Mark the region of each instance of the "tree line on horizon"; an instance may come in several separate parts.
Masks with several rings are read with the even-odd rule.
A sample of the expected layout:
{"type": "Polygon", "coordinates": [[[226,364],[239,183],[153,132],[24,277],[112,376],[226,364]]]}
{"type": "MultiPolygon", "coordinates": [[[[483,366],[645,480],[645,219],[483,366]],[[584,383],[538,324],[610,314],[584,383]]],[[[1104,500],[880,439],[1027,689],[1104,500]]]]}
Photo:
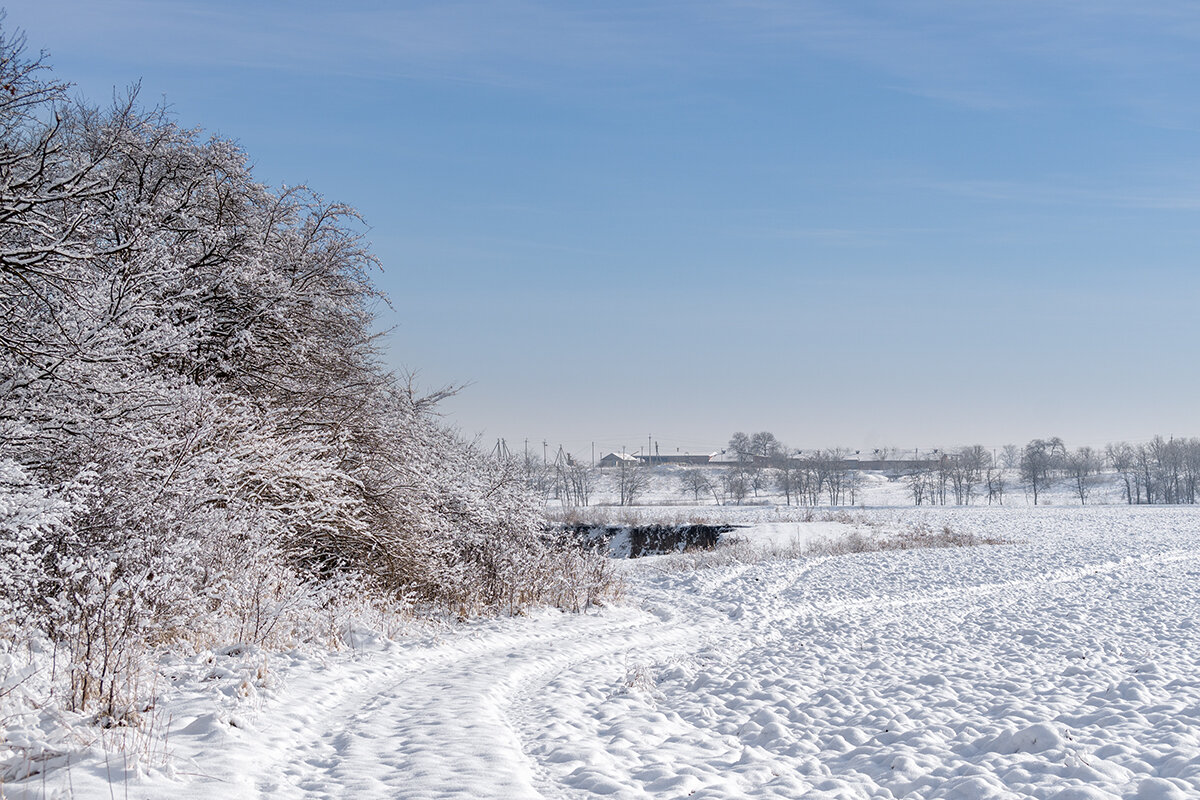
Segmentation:
{"type": "MultiPolygon", "coordinates": [[[[1032,440],[1022,447],[1012,443],[996,450],[977,445],[930,451],[930,458],[909,461],[899,476],[915,505],[970,505],[978,501],[1001,505],[1014,487],[1026,492],[1036,506],[1050,484],[1066,484],[1082,505],[1087,503],[1105,470],[1118,477],[1126,504],[1194,504],[1200,501],[1200,438],[1156,437],[1145,443],[1112,442],[1101,449],[1083,446],[1070,450],[1059,436],[1032,440]]],[[[679,491],[697,502],[710,497],[715,504],[739,504],[772,491],[782,496],[786,505],[855,505],[862,486],[861,473],[848,451],[835,448],[802,452],[785,446],[771,431],[737,432],[730,437],[727,450],[735,458],[717,471],[696,466],[679,471],[679,491]]],[[[596,491],[598,469],[560,458],[551,466],[526,457],[520,466],[528,484],[536,494],[575,506],[587,506],[596,491]]],[[[618,505],[632,505],[649,490],[650,475],[644,466],[622,463],[613,469],[618,505]]],[[[877,461],[895,460],[900,451],[886,449],[873,451],[877,461]]]]}

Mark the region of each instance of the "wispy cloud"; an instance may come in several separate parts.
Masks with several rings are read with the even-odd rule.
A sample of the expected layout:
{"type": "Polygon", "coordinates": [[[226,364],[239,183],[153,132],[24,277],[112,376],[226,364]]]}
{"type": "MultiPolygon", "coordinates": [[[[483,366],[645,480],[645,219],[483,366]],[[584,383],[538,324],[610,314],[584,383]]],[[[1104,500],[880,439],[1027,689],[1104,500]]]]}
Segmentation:
{"type": "Polygon", "coordinates": [[[710,8],[719,9],[730,29],[763,42],[800,47],[870,69],[890,78],[884,82],[898,90],[976,109],[999,110],[1065,102],[1060,83],[1074,90],[1069,100],[1108,103],[1141,112],[1162,113],[1178,93],[1169,91],[1161,103],[1148,98],[1163,95],[1163,69],[1175,69],[1183,87],[1200,79],[1195,53],[1200,41],[1200,6],[1180,0],[1141,4],[1112,0],[1079,3],[1072,0],[1027,0],[964,3],[953,0],[917,0],[900,4],[877,2],[848,4],[831,0],[714,0],[710,8]]]}
{"type": "Polygon", "coordinates": [[[475,83],[514,85],[555,78],[556,70],[662,66],[677,62],[670,36],[635,12],[524,0],[500,3],[451,1],[396,4],[381,2],[322,3],[314,2],[158,2],[154,0],[117,0],[102,5],[84,2],[48,3],[13,0],[9,22],[32,29],[50,27],[75,50],[105,50],[113,59],[125,56],[150,63],[271,70],[374,79],[405,77],[475,83]]]}
{"type": "Polygon", "coordinates": [[[1192,187],[1176,183],[1156,185],[1146,183],[1122,185],[1082,182],[1076,177],[1064,177],[1060,180],[1028,181],[984,180],[958,180],[929,182],[925,188],[957,196],[979,200],[1045,206],[1068,206],[1187,211],[1200,210],[1200,179],[1192,187]]]}
{"type": "Polygon", "coordinates": [[[939,233],[941,229],[929,228],[874,227],[808,227],[799,226],[752,229],[742,229],[737,232],[739,236],[758,239],[762,238],[801,241],[835,247],[875,247],[891,245],[902,239],[939,233]]]}
{"type": "Polygon", "coordinates": [[[580,74],[601,85],[631,79],[644,83],[662,75],[720,76],[724,70],[805,52],[854,64],[878,74],[879,85],[955,105],[993,112],[1062,100],[1039,84],[1062,80],[1079,90],[1076,96],[1130,107],[1135,113],[1162,114],[1179,100],[1177,91],[1160,86],[1164,67],[1175,70],[1184,84],[1200,75],[1194,55],[1200,42],[1200,7],[1182,0],[1137,4],[1113,0],[1015,0],[965,3],[954,0],[847,3],[831,0],[698,0],[692,3],[554,3],[547,0],[383,2],[258,2],[121,0],[105,3],[9,0],[10,24],[50,27],[71,47],[139,61],[286,71],[364,79],[401,77],[514,86],[543,85],[580,74]]]}

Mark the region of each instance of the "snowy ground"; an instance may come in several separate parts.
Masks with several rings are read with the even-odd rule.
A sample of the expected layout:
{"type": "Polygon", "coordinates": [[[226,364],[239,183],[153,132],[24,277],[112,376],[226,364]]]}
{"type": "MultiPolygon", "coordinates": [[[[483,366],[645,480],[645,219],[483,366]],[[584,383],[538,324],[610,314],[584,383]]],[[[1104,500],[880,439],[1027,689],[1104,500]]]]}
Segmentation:
{"type": "MultiPolygon", "coordinates": [[[[551,613],[471,624],[401,643],[365,638],[356,652],[326,657],[233,652],[179,663],[164,673],[162,713],[170,758],[144,758],[136,771],[94,749],[69,768],[3,788],[9,797],[40,796],[175,798],[681,798],[1189,798],[1200,797],[1200,509],[1095,507],[858,511],[893,525],[918,520],[1018,540],[1003,546],[873,553],[682,570],[669,556],[628,563],[630,587],[626,604],[584,616],[551,613]]],[[[774,540],[805,534],[803,528],[751,530],[751,535],[774,540]]]]}

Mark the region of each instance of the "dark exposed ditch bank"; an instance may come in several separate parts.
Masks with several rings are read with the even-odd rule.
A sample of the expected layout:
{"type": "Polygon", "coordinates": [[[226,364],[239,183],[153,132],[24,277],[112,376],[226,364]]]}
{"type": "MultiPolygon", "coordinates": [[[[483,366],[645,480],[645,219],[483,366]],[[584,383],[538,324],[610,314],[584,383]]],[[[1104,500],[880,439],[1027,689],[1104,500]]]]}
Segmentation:
{"type": "Polygon", "coordinates": [[[735,525],[688,524],[682,525],[590,525],[578,523],[557,528],[556,533],[580,539],[594,547],[607,549],[611,556],[632,558],[696,549],[713,549],[722,536],[737,529],[735,525]]]}

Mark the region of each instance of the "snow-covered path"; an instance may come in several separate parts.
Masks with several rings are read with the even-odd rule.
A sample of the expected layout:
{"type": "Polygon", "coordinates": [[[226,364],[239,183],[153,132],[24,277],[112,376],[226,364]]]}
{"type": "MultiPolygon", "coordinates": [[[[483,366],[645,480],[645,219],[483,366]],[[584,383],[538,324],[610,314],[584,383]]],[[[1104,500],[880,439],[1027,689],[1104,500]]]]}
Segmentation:
{"type": "Polygon", "coordinates": [[[320,711],[321,725],[315,725],[309,686],[293,686],[296,723],[285,738],[276,767],[258,778],[255,789],[263,795],[298,796],[297,787],[314,796],[397,797],[460,797],[467,786],[486,792],[487,796],[517,798],[540,796],[535,788],[539,766],[523,752],[510,720],[514,704],[529,697],[556,676],[573,673],[582,663],[608,658],[635,643],[647,648],[670,648],[689,635],[684,629],[657,632],[661,639],[652,643],[654,616],[630,610],[603,616],[573,617],[556,614],[488,630],[468,642],[459,642],[394,666],[380,676],[377,664],[362,664],[364,690],[335,697],[320,711]]]}
{"type": "MultiPolygon", "coordinates": [[[[528,618],[475,623],[434,643],[397,646],[322,665],[296,662],[261,710],[229,724],[214,717],[177,720],[171,744],[183,766],[175,781],[157,776],[128,786],[130,797],[325,798],[819,797],[824,798],[1180,798],[1200,796],[1200,515],[1188,509],[1115,509],[944,513],[953,524],[1018,539],[1020,543],[996,547],[875,553],[662,573],[647,565],[634,570],[629,605],[590,615],[538,614],[528,618]]],[[[75,774],[75,796],[89,796],[88,774],[75,774]]]]}

